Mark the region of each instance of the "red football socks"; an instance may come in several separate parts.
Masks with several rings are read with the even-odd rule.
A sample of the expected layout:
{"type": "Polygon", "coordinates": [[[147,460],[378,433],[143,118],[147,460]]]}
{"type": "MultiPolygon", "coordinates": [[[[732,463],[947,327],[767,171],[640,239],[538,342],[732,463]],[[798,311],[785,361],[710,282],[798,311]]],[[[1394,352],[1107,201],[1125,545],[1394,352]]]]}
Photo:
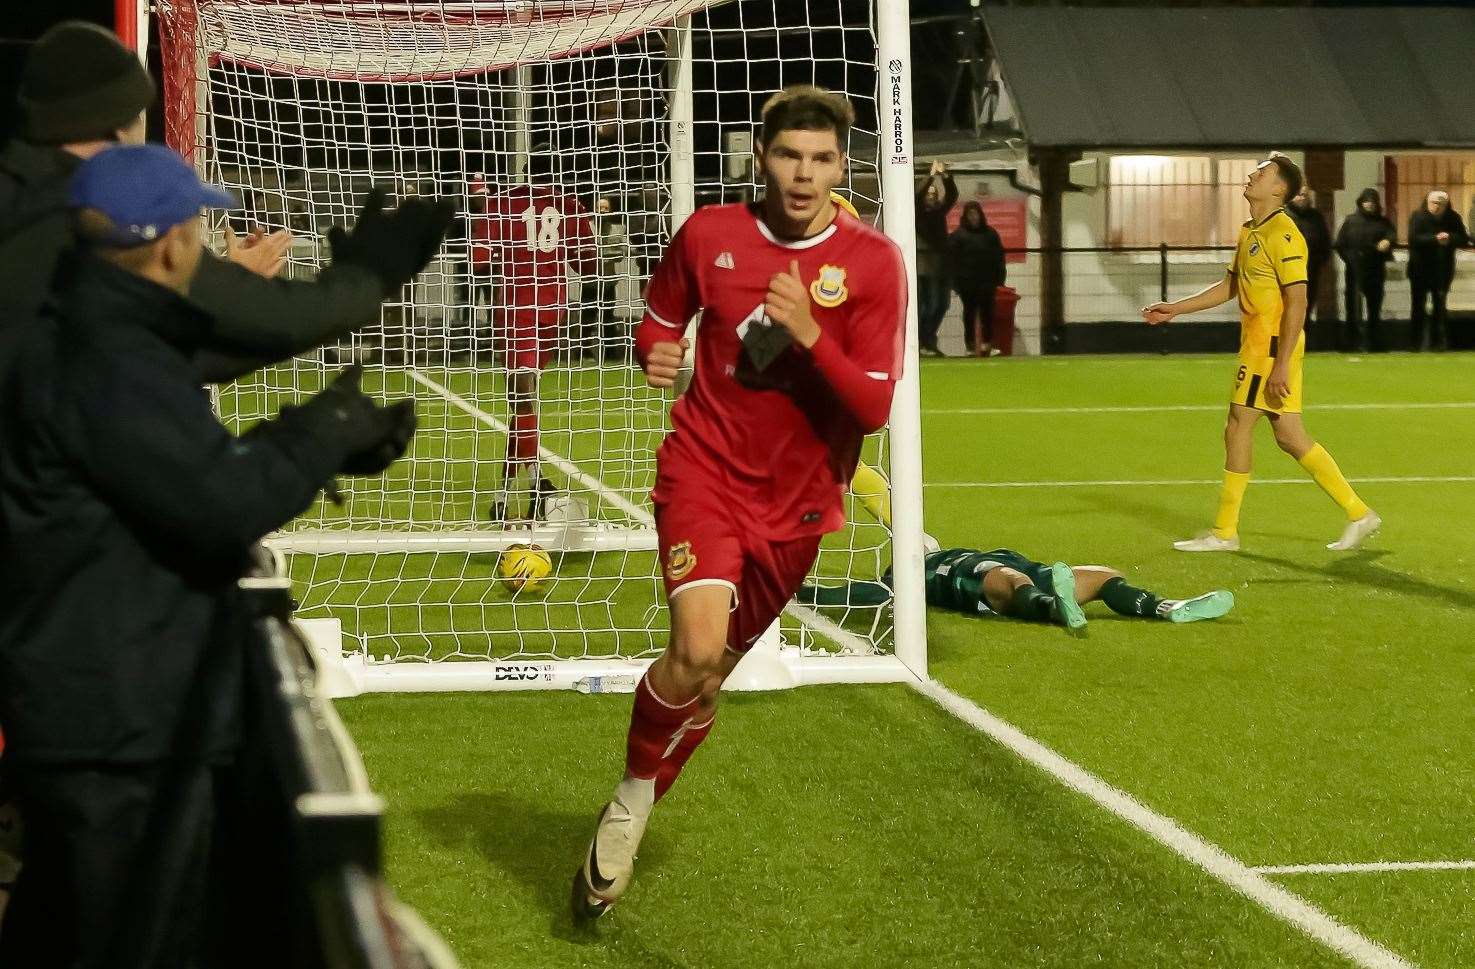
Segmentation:
{"type": "Polygon", "coordinates": [[[654,796],[658,802],[675,781],[691,755],[707,736],[715,720],[715,713],[704,723],[689,726],[684,724],[677,734],[672,752],[662,761],[655,779],[654,796]]]}
{"type": "Polygon", "coordinates": [[[512,415],[508,457],[510,463],[524,463],[536,461],[538,457],[539,431],[537,414],[533,412],[514,412],[512,415]]]}
{"type": "Polygon", "coordinates": [[[655,780],[657,800],[670,787],[693,752],[709,732],[715,716],[698,723],[695,715],[699,698],[695,697],[676,705],[668,703],[650,688],[647,674],[637,685],[627,741],[626,774],[632,777],[655,780]]]}

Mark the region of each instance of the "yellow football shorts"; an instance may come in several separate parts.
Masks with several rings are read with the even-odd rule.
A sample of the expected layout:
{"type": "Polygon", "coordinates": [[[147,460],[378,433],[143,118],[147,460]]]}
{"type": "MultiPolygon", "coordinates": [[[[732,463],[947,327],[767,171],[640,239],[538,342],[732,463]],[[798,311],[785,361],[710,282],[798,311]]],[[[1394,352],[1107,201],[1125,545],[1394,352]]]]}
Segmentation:
{"type": "Polygon", "coordinates": [[[1231,403],[1243,405],[1270,413],[1301,413],[1303,396],[1302,354],[1295,354],[1289,362],[1289,393],[1284,399],[1272,400],[1266,396],[1266,385],[1275,362],[1275,357],[1265,356],[1240,357],[1231,394],[1231,403]]]}

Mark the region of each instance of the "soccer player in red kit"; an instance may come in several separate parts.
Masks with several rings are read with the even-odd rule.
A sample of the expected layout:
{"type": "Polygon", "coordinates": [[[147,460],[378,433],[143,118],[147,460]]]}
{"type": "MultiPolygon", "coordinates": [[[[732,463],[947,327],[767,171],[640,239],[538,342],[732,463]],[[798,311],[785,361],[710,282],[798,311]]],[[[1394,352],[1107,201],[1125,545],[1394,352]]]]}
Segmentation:
{"type": "Polygon", "coordinates": [[[511,423],[500,497],[489,512],[493,521],[503,521],[512,484],[523,467],[529,469],[532,495],[528,517],[537,517],[539,503],[553,488],[540,474],[538,458],[538,378],[552,358],[568,312],[568,266],[586,276],[596,265],[595,239],[589,213],[578,200],[554,187],[548,168],[548,149],[535,149],[526,170],[527,180],[492,197],[484,181],[472,182],[472,194],[482,202],[481,211],[472,215],[470,259],[474,273],[494,283],[493,329],[509,372],[506,387],[511,423]]]}
{"type": "Polygon", "coordinates": [[[647,289],[647,311],[636,333],[637,356],[652,387],[671,387],[688,346],[682,331],[700,310],[693,383],[672,409],[672,431],[660,447],[652,497],[671,618],[669,646],[638,683],[627,742],[625,776],[599,815],[597,829],[572,887],[575,916],[597,918],[627,890],[649,814],[714,725],[719,687],[748,649],[781,613],[814,565],[822,535],[844,525],[842,497],[855,470],[863,437],[885,424],[900,370],[907,294],[902,255],[890,240],[835,206],[829,192],[842,180],[853,110],[843,95],[801,85],[774,95],[764,107],[761,144],[756,153],[767,190],[762,202],[704,207],[689,217],[668,247],[647,289]]]}

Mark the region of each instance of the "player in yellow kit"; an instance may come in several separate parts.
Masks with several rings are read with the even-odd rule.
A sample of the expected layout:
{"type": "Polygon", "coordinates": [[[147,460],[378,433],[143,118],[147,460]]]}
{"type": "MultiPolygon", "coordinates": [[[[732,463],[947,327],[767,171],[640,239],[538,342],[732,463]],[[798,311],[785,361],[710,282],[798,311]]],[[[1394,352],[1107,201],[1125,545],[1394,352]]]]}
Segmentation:
{"type": "Polygon", "coordinates": [[[1302,365],[1307,304],[1307,244],[1285,209],[1283,204],[1300,190],[1303,175],[1287,156],[1273,152],[1246,180],[1244,194],[1252,216],[1241,228],[1235,255],[1225,278],[1191,297],[1144,307],[1143,318],[1151,325],[1165,324],[1178,315],[1209,309],[1238,296],[1242,324],[1239,357],[1225,431],[1226,462],[1220,501],[1212,530],[1191,539],[1173,543],[1178,550],[1194,552],[1239,550],[1238,521],[1243,496],[1250,478],[1254,427],[1263,414],[1270,420],[1278,446],[1300,463],[1345,513],[1348,521],[1340,538],[1326,547],[1335,550],[1353,550],[1378,529],[1382,520],[1356,494],[1329,453],[1308,434],[1302,421],[1302,365]]]}

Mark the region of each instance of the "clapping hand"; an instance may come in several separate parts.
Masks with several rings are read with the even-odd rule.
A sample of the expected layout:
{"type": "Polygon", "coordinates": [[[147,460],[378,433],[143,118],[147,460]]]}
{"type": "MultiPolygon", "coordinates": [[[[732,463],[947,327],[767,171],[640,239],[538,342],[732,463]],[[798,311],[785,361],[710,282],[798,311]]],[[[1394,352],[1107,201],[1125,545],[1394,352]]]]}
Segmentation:
{"type": "Polygon", "coordinates": [[[270,233],[259,227],[254,228],[243,238],[236,235],[231,226],[227,225],[225,231],[226,258],[265,278],[272,278],[279,274],[286,262],[293,238],[289,230],[283,229],[270,233]]]}

